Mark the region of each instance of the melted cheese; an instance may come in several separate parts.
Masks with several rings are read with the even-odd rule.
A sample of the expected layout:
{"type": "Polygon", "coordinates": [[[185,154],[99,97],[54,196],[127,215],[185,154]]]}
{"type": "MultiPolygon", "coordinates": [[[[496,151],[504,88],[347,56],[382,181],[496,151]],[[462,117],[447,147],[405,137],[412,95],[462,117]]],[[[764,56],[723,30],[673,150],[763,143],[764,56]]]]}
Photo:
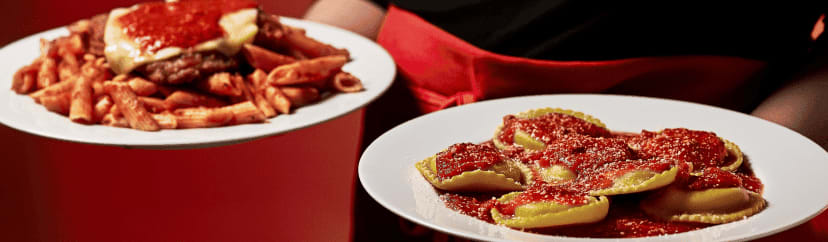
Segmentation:
{"type": "MultiPolygon", "coordinates": [[[[136,9],[137,5],[129,8],[121,8],[113,9],[110,13],[105,28],[104,36],[105,48],[105,56],[113,72],[117,74],[129,73],[137,67],[150,62],[167,59],[180,55],[184,49],[177,47],[167,47],[159,50],[154,53],[141,49],[139,44],[126,34],[123,27],[117,19],[122,16],[136,9]]],[[[218,39],[208,40],[192,47],[197,51],[207,51],[216,50],[228,56],[233,56],[240,50],[243,44],[252,42],[258,30],[256,23],[257,9],[249,8],[223,15],[218,24],[224,30],[224,35],[218,39]]]]}

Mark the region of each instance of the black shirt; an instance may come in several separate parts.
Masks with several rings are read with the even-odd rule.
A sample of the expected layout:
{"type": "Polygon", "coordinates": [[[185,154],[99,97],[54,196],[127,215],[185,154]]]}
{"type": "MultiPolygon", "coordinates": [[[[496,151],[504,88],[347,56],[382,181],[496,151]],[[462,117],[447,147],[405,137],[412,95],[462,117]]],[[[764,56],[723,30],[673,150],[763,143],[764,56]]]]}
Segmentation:
{"type": "MultiPolygon", "coordinates": [[[[803,56],[815,45],[810,34],[820,15],[826,12],[827,1],[748,1],[616,1],[519,0],[515,1],[495,0],[391,0],[392,4],[412,12],[450,33],[476,46],[496,53],[540,59],[567,60],[600,60],[647,56],[686,55],[714,55],[737,56],[768,61],[779,61],[803,56]]],[[[377,0],[380,5],[388,5],[387,1],[377,0]]]]}

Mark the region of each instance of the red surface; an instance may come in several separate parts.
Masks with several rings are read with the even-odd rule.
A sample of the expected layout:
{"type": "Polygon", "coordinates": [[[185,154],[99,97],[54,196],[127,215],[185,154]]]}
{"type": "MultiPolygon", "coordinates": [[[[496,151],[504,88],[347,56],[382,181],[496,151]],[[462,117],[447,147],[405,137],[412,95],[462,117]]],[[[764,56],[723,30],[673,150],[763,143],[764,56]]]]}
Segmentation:
{"type": "Polygon", "coordinates": [[[210,240],[225,241],[249,241],[270,240],[293,241],[340,241],[349,239],[351,230],[353,190],[363,114],[361,110],[335,120],[287,134],[235,145],[206,149],[165,151],[133,149],[72,143],[28,135],[5,127],[0,128],[3,139],[2,199],[3,224],[0,228],[0,240],[89,241],[149,240],[198,241],[210,240]]]}
{"type": "MultiPolygon", "coordinates": [[[[744,108],[751,94],[744,92],[743,86],[766,65],[762,62],[744,58],[717,56],[693,56],[647,57],[602,61],[560,61],[536,60],[496,54],[478,48],[442,30],[410,12],[391,6],[388,11],[377,40],[392,56],[397,64],[401,80],[416,100],[421,112],[430,112],[483,99],[544,93],[604,93],[627,94],[668,98],[715,105],[727,108],[744,108]]],[[[828,241],[828,213],[823,213],[805,224],[771,237],[766,240],[789,240],[828,241]]]]}
{"type": "MultiPolygon", "coordinates": [[[[357,159],[359,154],[364,111],[360,110],[328,122],[286,134],[235,145],[205,149],[164,151],[132,149],[72,143],[34,136],[0,125],[0,241],[348,241],[352,233],[353,201],[357,159]]],[[[4,44],[30,34],[53,28],[118,7],[130,5],[138,1],[69,1],[38,0],[34,1],[4,1],[0,4],[2,33],[0,43],[4,44]]],[[[289,16],[300,16],[311,1],[261,2],[265,10],[289,16]]]]}

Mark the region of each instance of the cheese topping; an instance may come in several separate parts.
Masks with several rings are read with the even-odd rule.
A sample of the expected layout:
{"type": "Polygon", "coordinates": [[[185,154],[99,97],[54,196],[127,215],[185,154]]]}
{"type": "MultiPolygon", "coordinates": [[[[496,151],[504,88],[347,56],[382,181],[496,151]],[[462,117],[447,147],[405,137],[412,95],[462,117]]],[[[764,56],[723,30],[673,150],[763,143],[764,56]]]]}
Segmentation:
{"type": "MultiPolygon", "coordinates": [[[[137,67],[155,61],[167,59],[180,55],[187,47],[183,48],[175,46],[165,47],[153,52],[145,50],[136,40],[128,35],[123,24],[119,19],[123,16],[138,9],[139,5],[127,8],[118,8],[111,11],[105,27],[104,38],[105,46],[105,56],[113,72],[117,74],[129,73],[137,67]]],[[[256,23],[257,9],[253,8],[246,8],[225,14],[219,19],[218,24],[224,33],[221,37],[201,42],[191,47],[194,51],[207,51],[216,50],[228,56],[233,56],[240,50],[242,45],[252,42],[258,30],[256,23]]]]}

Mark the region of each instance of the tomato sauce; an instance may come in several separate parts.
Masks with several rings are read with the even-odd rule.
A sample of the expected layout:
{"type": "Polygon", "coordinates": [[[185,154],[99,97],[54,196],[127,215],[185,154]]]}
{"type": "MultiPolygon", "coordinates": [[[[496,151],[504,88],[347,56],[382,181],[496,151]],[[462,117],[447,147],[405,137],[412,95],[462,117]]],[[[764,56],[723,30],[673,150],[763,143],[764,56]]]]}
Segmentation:
{"type": "Polygon", "coordinates": [[[613,186],[614,180],[619,177],[630,172],[635,171],[648,170],[656,173],[660,173],[670,169],[677,164],[672,160],[655,158],[644,160],[631,160],[609,163],[603,166],[585,169],[580,171],[577,179],[571,184],[575,189],[585,191],[590,191],[608,188],[613,186]]]}
{"type": "Polygon", "coordinates": [[[572,134],[580,134],[595,137],[609,137],[611,134],[607,129],[573,116],[559,113],[550,113],[538,117],[526,119],[517,117],[513,115],[509,115],[504,118],[503,128],[498,138],[508,144],[514,144],[514,134],[516,130],[521,130],[528,133],[532,137],[547,144],[558,138],[572,134]]]}
{"type": "Polygon", "coordinates": [[[481,145],[469,143],[459,143],[451,146],[446,150],[439,153],[436,157],[436,169],[438,177],[442,179],[447,179],[466,171],[469,171],[488,168],[504,159],[498,150],[492,146],[486,145],[481,145]]]}
{"type": "Polygon", "coordinates": [[[700,176],[693,176],[689,178],[687,188],[690,190],[703,190],[713,188],[721,188],[742,187],[742,178],[736,174],[713,167],[703,169],[700,176]]]}
{"type": "MultiPolygon", "coordinates": [[[[721,170],[718,165],[733,162],[725,159],[726,153],[723,143],[714,133],[684,129],[669,129],[659,132],[644,131],[640,134],[626,133],[610,133],[606,129],[592,127],[589,123],[574,121],[562,114],[551,114],[534,121],[522,121],[513,117],[504,117],[504,131],[519,128],[530,131],[538,137],[546,137],[546,150],[534,151],[512,146],[500,151],[489,141],[477,145],[466,143],[453,145],[448,150],[438,154],[448,175],[457,174],[463,171],[487,166],[506,158],[544,167],[556,164],[566,166],[576,173],[576,178],[563,183],[549,184],[540,179],[537,170],[533,169],[535,183],[508,202],[499,202],[494,199],[505,194],[488,194],[442,192],[441,198],[449,209],[492,223],[491,209],[496,208],[505,216],[512,216],[518,206],[535,202],[552,201],[561,204],[576,206],[588,204],[588,191],[611,187],[616,178],[631,171],[646,170],[660,173],[675,167],[679,169],[674,185],[682,186],[689,190],[702,190],[712,188],[741,187],[761,194],[763,187],[761,181],[753,174],[746,156],[739,169],[734,172],[721,170]]],[[[707,224],[663,221],[646,215],[639,207],[640,200],[651,192],[610,196],[610,208],[607,217],[596,223],[525,230],[530,232],[563,236],[603,238],[632,238],[681,233],[711,226],[707,224]]],[[[512,141],[505,136],[499,136],[502,141],[512,141]]]]}
{"type": "Polygon", "coordinates": [[[495,198],[485,199],[478,199],[479,196],[476,197],[472,196],[448,193],[440,195],[440,198],[448,208],[459,212],[463,214],[477,218],[490,223],[494,223],[490,212],[497,202],[495,198]]]}
{"type": "Polygon", "coordinates": [[[547,145],[546,149],[540,152],[528,154],[525,160],[532,161],[540,167],[548,167],[552,165],[562,165],[573,171],[577,171],[600,166],[607,163],[632,159],[634,158],[633,152],[623,140],[611,138],[596,138],[585,136],[573,135],[553,141],[547,145]]]}
{"type": "Polygon", "coordinates": [[[571,189],[567,186],[563,185],[558,185],[540,184],[531,187],[508,202],[504,203],[497,203],[496,206],[501,213],[505,215],[513,215],[516,207],[518,206],[535,202],[553,202],[564,205],[575,206],[587,204],[589,201],[588,195],[584,192],[571,189]]]}
{"type": "Polygon", "coordinates": [[[710,226],[706,224],[662,221],[651,218],[638,209],[638,204],[641,198],[638,194],[629,195],[613,196],[610,205],[609,212],[605,218],[597,223],[530,230],[530,231],[543,234],[574,237],[613,238],[632,238],[663,235],[679,233],[691,231],[710,226]]]}
{"type": "Polygon", "coordinates": [[[126,35],[132,38],[146,51],[153,52],[168,47],[180,47],[185,48],[194,46],[205,41],[222,37],[224,32],[217,22],[224,14],[247,8],[254,8],[258,5],[254,1],[240,0],[187,0],[175,2],[156,2],[139,4],[133,11],[121,16],[117,20],[123,25],[126,35]]]}
{"type": "Polygon", "coordinates": [[[643,131],[640,137],[630,139],[636,143],[632,146],[639,148],[639,155],[644,158],[655,157],[659,157],[675,159],[684,162],[691,162],[694,166],[694,170],[700,170],[706,167],[717,167],[722,164],[727,153],[724,142],[719,139],[716,134],[711,132],[691,130],[682,128],[666,129],[660,132],[655,132],[643,131]]]}
{"type": "Polygon", "coordinates": [[[764,186],[760,179],[752,175],[741,173],[736,173],[737,177],[738,175],[742,182],[742,187],[750,191],[760,194],[762,194],[764,186]]]}

